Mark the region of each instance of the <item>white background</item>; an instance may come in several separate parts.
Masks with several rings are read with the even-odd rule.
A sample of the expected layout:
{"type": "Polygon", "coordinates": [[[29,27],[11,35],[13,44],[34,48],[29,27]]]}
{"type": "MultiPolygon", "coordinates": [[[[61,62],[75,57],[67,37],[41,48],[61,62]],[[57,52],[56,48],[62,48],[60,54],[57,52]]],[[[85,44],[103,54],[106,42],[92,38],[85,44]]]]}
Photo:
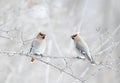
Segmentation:
{"type": "Polygon", "coordinates": [[[73,40],[69,37],[74,33],[79,32],[81,36],[85,39],[91,51],[96,62],[99,63],[101,62],[104,65],[92,66],[89,62],[75,59],[66,59],[67,67],[64,59],[43,59],[43,60],[53,64],[62,69],[65,68],[64,70],[85,81],[85,83],[120,83],[120,75],[119,71],[120,61],[120,54],[119,56],[120,50],[119,44],[120,38],[120,32],[119,28],[120,22],[120,0],[0,0],[0,83],[82,83],[74,78],[62,72],[55,68],[45,64],[42,62],[37,60],[32,65],[30,62],[31,58],[26,56],[18,55],[11,56],[8,54],[15,52],[25,52],[25,53],[29,52],[32,40],[39,32],[43,32],[48,36],[46,37],[47,43],[47,48],[45,53],[51,55],[49,56],[68,57],[77,56],[76,52],[73,45],[73,40]],[[8,52],[7,56],[2,52],[8,52]]]}

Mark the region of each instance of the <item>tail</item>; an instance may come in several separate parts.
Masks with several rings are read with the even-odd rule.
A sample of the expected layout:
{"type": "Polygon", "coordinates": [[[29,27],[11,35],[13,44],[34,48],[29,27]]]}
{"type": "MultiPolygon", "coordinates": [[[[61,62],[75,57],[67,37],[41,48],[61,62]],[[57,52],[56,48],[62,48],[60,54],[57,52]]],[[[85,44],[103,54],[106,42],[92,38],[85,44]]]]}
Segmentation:
{"type": "Polygon", "coordinates": [[[30,54],[32,50],[32,48],[31,46],[29,53],[30,54]]]}
{"type": "Polygon", "coordinates": [[[92,57],[87,56],[87,58],[90,62],[92,65],[97,65],[93,57],[91,56],[92,57]]]}
{"type": "Polygon", "coordinates": [[[96,66],[98,64],[94,61],[90,61],[93,66],[96,66]]]}

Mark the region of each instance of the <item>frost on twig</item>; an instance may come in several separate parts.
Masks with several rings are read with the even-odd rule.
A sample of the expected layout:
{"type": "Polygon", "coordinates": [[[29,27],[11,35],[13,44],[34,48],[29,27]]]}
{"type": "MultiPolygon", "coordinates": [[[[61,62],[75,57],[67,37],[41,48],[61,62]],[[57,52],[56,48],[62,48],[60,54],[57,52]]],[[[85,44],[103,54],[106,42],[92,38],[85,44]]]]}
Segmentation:
{"type": "Polygon", "coordinates": [[[6,36],[0,35],[0,38],[9,39],[9,40],[13,40],[13,38],[9,36],[9,33],[14,30],[0,30],[1,33],[4,33],[8,35],[6,36]]]}
{"type": "Polygon", "coordinates": [[[112,50],[120,44],[119,42],[113,42],[111,43],[113,44],[108,47],[104,49],[95,55],[101,55],[103,53],[107,54],[111,52],[112,52],[112,50]]]}
{"type": "MultiPolygon", "coordinates": [[[[51,16],[48,16],[49,22],[49,27],[52,38],[55,45],[57,49],[59,55],[62,56],[63,56],[63,55],[58,44],[56,40],[56,37],[53,31],[52,25],[51,21],[52,21],[50,17],[51,16]]],[[[64,61],[66,66],[67,66],[68,63],[67,62],[65,58],[63,59],[64,61]]],[[[65,67],[65,68],[66,68],[66,67],[65,67]]]]}
{"type": "Polygon", "coordinates": [[[94,50],[94,53],[97,53],[101,48],[102,47],[108,43],[119,30],[120,28],[120,24],[109,36],[96,50],[94,50]]]}
{"type": "MultiPolygon", "coordinates": [[[[83,81],[79,78],[68,72],[50,63],[41,59],[40,57],[35,57],[34,55],[34,57],[35,59],[44,63],[55,68],[61,72],[63,72],[68,75],[82,82],[83,81]]],[[[22,56],[33,57],[33,56],[28,54],[29,53],[23,53],[11,52],[13,53],[7,52],[0,52],[0,55],[4,55],[2,54],[9,56],[13,56],[18,55],[22,56]]],[[[43,55],[43,57],[44,57],[44,56],[43,55]]]]}
{"type": "MultiPolygon", "coordinates": [[[[97,71],[101,70],[101,68],[103,68],[117,72],[118,72],[120,71],[116,69],[109,64],[103,63],[98,64],[96,67],[96,68],[99,67],[95,73],[93,73],[86,79],[84,80],[80,78],[85,78],[83,77],[87,74],[88,70],[90,70],[88,66],[85,70],[85,71],[82,72],[80,76],[80,77],[75,76],[73,73],[69,73],[68,71],[57,66],[51,63],[50,62],[51,58],[52,60],[55,59],[61,59],[65,60],[65,61],[67,65],[67,69],[68,67],[71,71],[72,72],[73,72],[71,68],[70,69],[70,65],[68,66],[69,63],[67,61],[68,59],[72,60],[71,59],[75,60],[79,60],[81,58],[76,57],[68,56],[70,57],[66,56],[63,56],[62,52],[61,52],[56,40],[54,36],[53,37],[54,43],[56,43],[56,46],[60,56],[56,55],[57,56],[52,56],[52,54],[50,52],[51,48],[49,48],[49,50],[48,54],[44,54],[42,55],[46,55],[42,57],[29,55],[28,53],[24,53],[23,51],[21,52],[14,52],[4,51],[0,51],[0,56],[2,55],[6,55],[11,57],[12,56],[22,56],[31,57],[35,57],[36,59],[37,60],[42,62],[46,64],[47,64],[46,75],[46,81],[47,79],[46,83],[48,83],[48,81],[49,77],[48,79],[49,71],[49,66],[51,66],[60,71],[61,72],[62,72],[72,77],[77,80],[78,80],[83,83],[84,82],[90,78],[91,77],[94,77],[97,73],[97,71]]],[[[119,42],[112,42],[112,44],[106,48],[99,52],[94,55],[98,55],[96,57],[104,53],[107,57],[107,54],[113,51],[113,49],[119,45],[119,42]]],[[[21,32],[20,35],[20,41],[24,46],[24,43],[30,41],[34,39],[34,38],[26,40],[23,39],[23,32],[21,32]]],[[[107,41],[111,39],[110,38],[102,44],[102,46],[106,44],[106,42],[109,42],[107,41]]],[[[118,28],[117,27],[117,31],[116,29],[111,36],[112,36],[117,32],[118,28]]],[[[9,31],[8,31],[4,31],[2,32],[9,33],[9,31]]],[[[100,48],[99,46],[98,49],[100,48]]],[[[54,35],[53,33],[52,35],[54,35]]],[[[50,45],[49,47],[51,47],[50,45]]]]}
{"type": "MultiPolygon", "coordinates": [[[[48,65],[53,67],[61,72],[63,72],[68,75],[82,82],[82,83],[86,81],[84,80],[83,80],[73,75],[73,74],[66,71],[60,68],[55,65],[51,64],[51,63],[44,60],[42,60],[42,58],[46,58],[55,59],[63,59],[67,57],[55,57],[49,56],[44,56],[42,57],[29,55],[28,53],[24,53],[10,52],[2,52],[4,51],[0,52],[0,55],[15,56],[19,56],[17,55],[22,56],[32,57],[36,58],[36,60],[40,61],[48,65]]],[[[112,69],[111,70],[119,72],[119,71],[115,69],[110,66],[108,65],[110,64],[105,65],[107,64],[100,64],[97,66],[102,66],[108,69],[112,69]]],[[[78,58],[72,57],[68,57],[66,58],[69,59],[76,59],[78,58]]],[[[81,76],[83,77],[87,71],[86,69],[84,73],[83,71],[83,74],[81,76]]],[[[94,76],[93,73],[92,76],[94,76]]]]}
{"type": "Polygon", "coordinates": [[[81,19],[80,19],[78,27],[76,31],[79,32],[80,32],[83,22],[84,22],[85,14],[87,11],[86,11],[88,7],[88,1],[90,0],[86,0],[84,6],[81,17],[81,19]]]}
{"type": "Polygon", "coordinates": [[[4,36],[0,36],[2,38],[3,38],[7,39],[12,40],[12,38],[4,36]]]}
{"type": "MultiPolygon", "coordinates": [[[[49,83],[49,77],[50,69],[50,65],[46,65],[46,83],[49,83]]],[[[50,56],[51,53],[52,43],[51,39],[48,43],[48,51],[47,51],[50,56]]],[[[50,58],[49,58],[45,61],[50,62],[50,58]]]]}
{"type": "MultiPolygon", "coordinates": [[[[22,56],[27,55],[29,55],[27,53],[15,52],[4,51],[0,51],[0,55],[15,56],[21,55],[19,56],[24,55],[22,56]]],[[[42,58],[46,58],[55,59],[65,59],[63,58],[68,59],[80,59],[77,57],[66,57],[62,56],[64,57],[54,56],[49,56],[51,55],[47,56],[49,54],[44,55],[46,56],[42,56],[42,58]]]]}

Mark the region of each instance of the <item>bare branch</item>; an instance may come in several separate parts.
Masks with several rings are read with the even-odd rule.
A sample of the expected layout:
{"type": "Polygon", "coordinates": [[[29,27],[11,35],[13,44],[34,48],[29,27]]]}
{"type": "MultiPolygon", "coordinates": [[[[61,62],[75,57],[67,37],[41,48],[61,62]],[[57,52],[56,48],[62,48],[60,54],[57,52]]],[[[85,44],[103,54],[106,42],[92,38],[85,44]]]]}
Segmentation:
{"type": "Polygon", "coordinates": [[[68,75],[82,82],[83,83],[83,81],[79,78],[70,73],[69,73],[62,69],[50,63],[44,61],[40,59],[38,60],[40,61],[53,67],[57,69],[61,72],[63,72],[68,75]]]}
{"type": "Polygon", "coordinates": [[[52,64],[41,59],[40,58],[40,57],[30,55],[26,53],[22,53],[12,52],[13,53],[5,52],[0,52],[1,56],[3,54],[10,56],[18,55],[22,56],[33,57],[37,60],[42,62],[53,67],[57,69],[61,72],[63,72],[68,75],[82,82],[83,82],[81,79],[75,76],[70,73],[66,72],[66,71],[52,64]]]}
{"type": "Polygon", "coordinates": [[[0,36],[2,38],[9,39],[10,40],[14,40],[12,38],[4,36],[0,36]]]}
{"type": "Polygon", "coordinates": [[[103,45],[100,45],[95,51],[94,49],[94,53],[98,52],[101,48],[102,47],[110,41],[110,38],[111,40],[113,36],[119,31],[120,27],[120,25],[112,32],[111,36],[110,34],[109,37],[104,41],[105,42],[101,44],[103,45]]]}
{"type": "MultiPolygon", "coordinates": [[[[24,53],[10,52],[0,52],[0,56],[1,55],[5,54],[3,55],[13,56],[18,55],[23,56],[32,57],[36,58],[36,60],[40,61],[46,64],[55,68],[61,72],[63,72],[68,75],[82,82],[82,83],[86,81],[84,80],[83,80],[66,71],[50,63],[46,61],[42,60],[42,58],[46,58],[44,57],[49,58],[55,59],[55,58],[59,59],[58,58],[62,59],[67,58],[65,57],[56,57],[48,56],[44,56],[42,57],[29,55],[28,53],[24,53]]],[[[104,64],[106,65],[102,64],[98,64],[98,66],[104,66],[106,68],[119,72],[119,71],[111,67],[107,64],[108,65],[104,64]]],[[[73,57],[67,57],[69,59],[77,59],[79,58],[73,57]]],[[[86,69],[84,73],[83,71],[83,74],[87,71],[86,69]]]]}
{"type": "MultiPolygon", "coordinates": [[[[46,65],[46,83],[49,83],[49,79],[50,67],[49,65],[46,65]]],[[[50,56],[51,53],[52,43],[51,39],[48,43],[48,53],[50,56]]],[[[50,58],[49,58],[45,61],[50,62],[50,58]]]]}
{"type": "Polygon", "coordinates": [[[86,0],[83,10],[82,14],[81,18],[82,17],[80,21],[80,23],[77,31],[80,32],[80,30],[84,21],[84,19],[85,13],[88,5],[88,1],[90,0],[86,0]]]}
{"type": "Polygon", "coordinates": [[[103,53],[107,53],[108,51],[112,51],[113,49],[113,48],[117,47],[120,43],[118,42],[114,42],[112,45],[105,49],[96,54],[97,55],[99,55],[103,53]]]}

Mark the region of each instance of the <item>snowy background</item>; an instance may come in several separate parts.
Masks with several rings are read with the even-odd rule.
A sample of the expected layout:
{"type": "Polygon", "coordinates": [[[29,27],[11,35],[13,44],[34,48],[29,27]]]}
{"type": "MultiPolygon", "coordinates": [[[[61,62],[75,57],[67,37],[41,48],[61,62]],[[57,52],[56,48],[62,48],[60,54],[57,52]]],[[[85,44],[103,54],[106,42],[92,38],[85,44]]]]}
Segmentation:
{"type": "Polygon", "coordinates": [[[120,38],[120,0],[0,0],[0,83],[83,83],[81,82],[88,83],[120,83],[120,48],[119,44],[120,38]],[[29,50],[31,45],[32,39],[36,37],[39,32],[44,32],[47,36],[46,41],[47,39],[47,50],[44,52],[50,56],[65,57],[70,57],[77,56],[73,44],[73,40],[69,37],[74,33],[79,32],[83,38],[84,38],[93,54],[93,56],[96,62],[101,64],[96,66],[92,66],[89,62],[81,60],[76,59],[56,58],[58,59],[45,58],[41,59],[49,63],[53,64],[63,70],[56,69],[56,68],[37,60],[32,65],[30,62],[31,58],[26,56],[14,53],[27,53],[29,50]],[[70,72],[70,75],[66,74],[70,72]],[[76,79],[79,78],[80,80],[76,79]]]}

